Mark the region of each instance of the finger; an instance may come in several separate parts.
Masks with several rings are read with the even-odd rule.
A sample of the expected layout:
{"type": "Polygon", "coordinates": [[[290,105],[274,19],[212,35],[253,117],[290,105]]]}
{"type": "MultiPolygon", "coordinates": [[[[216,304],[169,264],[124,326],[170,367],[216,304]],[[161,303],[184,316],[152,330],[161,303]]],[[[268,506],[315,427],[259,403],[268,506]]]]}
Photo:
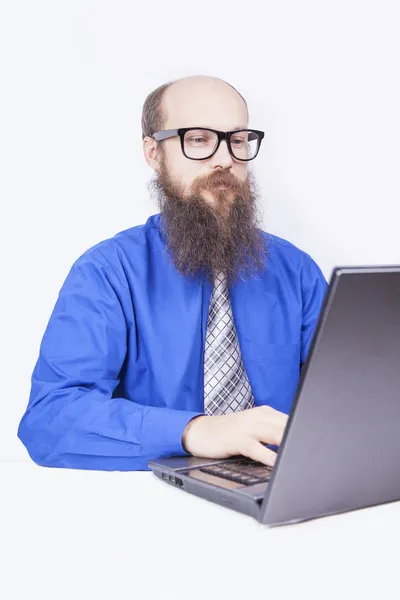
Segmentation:
{"type": "Polygon", "coordinates": [[[284,435],[285,427],[281,423],[277,424],[270,421],[256,423],[253,427],[251,431],[251,437],[260,443],[273,445],[280,446],[284,435]]]}
{"type": "Polygon", "coordinates": [[[285,413],[273,409],[274,411],[272,414],[276,421],[286,425],[286,424],[288,420],[288,415],[285,413]]]}
{"type": "Polygon", "coordinates": [[[288,419],[288,415],[269,406],[258,407],[261,409],[264,419],[266,419],[270,422],[272,422],[286,426],[288,419]]]}
{"type": "Polygon", "coordinates": [[[269,439],[261,439],[260,441],[270,444],[278,446],[280,446],[282,442],[283,436],[285,431],[285,427],[280,426],[278,427],[274,427],[271,433],[271,427],[268,427],[268,433],[266,430],[264,438],[265,437],[269,439]],[[272,439],[273,441],[270,440],[272,439]]]}
{"type": "Polygon", "coordinates": [[[267,448],[257,441],[252,441],[254,442],[249,443],[245,449],[240,453],[247,457],[272,467],[275,465],[277,454],[273,451],[267,448]]]}

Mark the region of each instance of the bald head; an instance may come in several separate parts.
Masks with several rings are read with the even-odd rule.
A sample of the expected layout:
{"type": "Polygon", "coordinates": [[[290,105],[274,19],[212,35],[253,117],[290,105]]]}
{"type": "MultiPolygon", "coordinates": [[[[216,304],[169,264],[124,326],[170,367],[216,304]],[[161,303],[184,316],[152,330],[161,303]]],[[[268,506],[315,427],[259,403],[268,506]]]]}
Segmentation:
{"type": "Polygon", "coordinates": [[[215,77],[197,75],[184,78],[174,82],[167,88],[163,96],[162,109],[165,129],[195,126],[226,130],[240,128],[246,128],[248,124],[248,111],[244,100],[238,92],[227,83],[215,77]]]}

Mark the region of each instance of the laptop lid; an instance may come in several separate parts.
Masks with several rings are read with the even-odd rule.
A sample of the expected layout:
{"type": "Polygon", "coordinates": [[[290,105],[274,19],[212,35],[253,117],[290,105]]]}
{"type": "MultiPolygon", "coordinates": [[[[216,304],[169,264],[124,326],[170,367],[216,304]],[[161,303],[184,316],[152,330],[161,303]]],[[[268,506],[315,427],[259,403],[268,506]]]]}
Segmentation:
{"type": "Polygon", "coordinates": [[[333,272],[307,359],[303,366],[300,380],[273,474],[262,505],[261,521],[270,524],[292,522],[359,508],[400,499],[400,266],[336,268],[333,272]]]}

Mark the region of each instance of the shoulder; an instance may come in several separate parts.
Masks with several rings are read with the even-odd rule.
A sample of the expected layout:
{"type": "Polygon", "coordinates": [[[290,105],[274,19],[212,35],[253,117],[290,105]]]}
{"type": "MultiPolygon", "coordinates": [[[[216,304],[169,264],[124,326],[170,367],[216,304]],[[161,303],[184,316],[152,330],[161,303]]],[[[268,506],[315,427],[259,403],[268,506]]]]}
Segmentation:
{"type": "Polygon", "coordinates": [[[160,243],[157,215],[151,217],[143,224],[134,226],[118,232],[108,238],[104,239],[89,247],[74,260],[69,270],[67,280],[74,282],[76,278],[91,281],[97,281],[112,287],[116,290],[129,287],[127,272],[131,270],[132,265],[146,263],[149,255],[149,246],[153,247],[160,243]]]}
{"type": "Polygon", "coordinates": [[[137,225],[118,232],[112,236],[101,241],[89,247],[75,260],[74,265],[81,265],[87,263],[94,263],[115,269],[124,262],[124,257],[131,257],[136,253],[145,252],[148,245],[153,243],[158,235],[158,224],[157,215],[153,215],[143,224],[137,225]]]}
{"type": "Polygon", "coordinates": [[[266,231],[262,231],[266,244],[268,259],[271,265],[280,272],[284,271],[288,272],[297,279],[301,280],[302,287],[315,284],[317,280],[321,281],[323,285],[326,285],[326,279],[321,269],[314,258],[306,251],[288,240],[266,231]]]}
{"type": "Polygon", "coordinates": [[[283,260],[294,265],[299,266],[308,261],[313,261],[312,256],[303,249],[286,239],[278,236],[267,231],[262,231],[266,244],[267,250],[271,260],[283,260]]]}

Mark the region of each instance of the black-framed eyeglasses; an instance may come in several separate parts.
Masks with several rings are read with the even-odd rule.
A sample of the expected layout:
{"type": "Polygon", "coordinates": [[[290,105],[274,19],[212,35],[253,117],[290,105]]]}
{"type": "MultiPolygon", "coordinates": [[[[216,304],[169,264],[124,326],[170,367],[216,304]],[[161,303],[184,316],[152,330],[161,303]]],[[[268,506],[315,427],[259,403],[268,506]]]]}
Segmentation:
{"type": "Polygon", "coordinates": [[[161,141],[176,136],[180,137],[182,151],[186,158],[193,160],[205,160],[211,158],[218,149],[222,140],[226,140],[229,152],[234,159],[242,161],[249,161],[254,159],[257,155],[260,148],[261,142],[265,135],[263,131],[252,129],[242,129],[225,132],[203,127],[184,128],[165,130],[154,133],[152,136],[156,141],[161,141]]]}

